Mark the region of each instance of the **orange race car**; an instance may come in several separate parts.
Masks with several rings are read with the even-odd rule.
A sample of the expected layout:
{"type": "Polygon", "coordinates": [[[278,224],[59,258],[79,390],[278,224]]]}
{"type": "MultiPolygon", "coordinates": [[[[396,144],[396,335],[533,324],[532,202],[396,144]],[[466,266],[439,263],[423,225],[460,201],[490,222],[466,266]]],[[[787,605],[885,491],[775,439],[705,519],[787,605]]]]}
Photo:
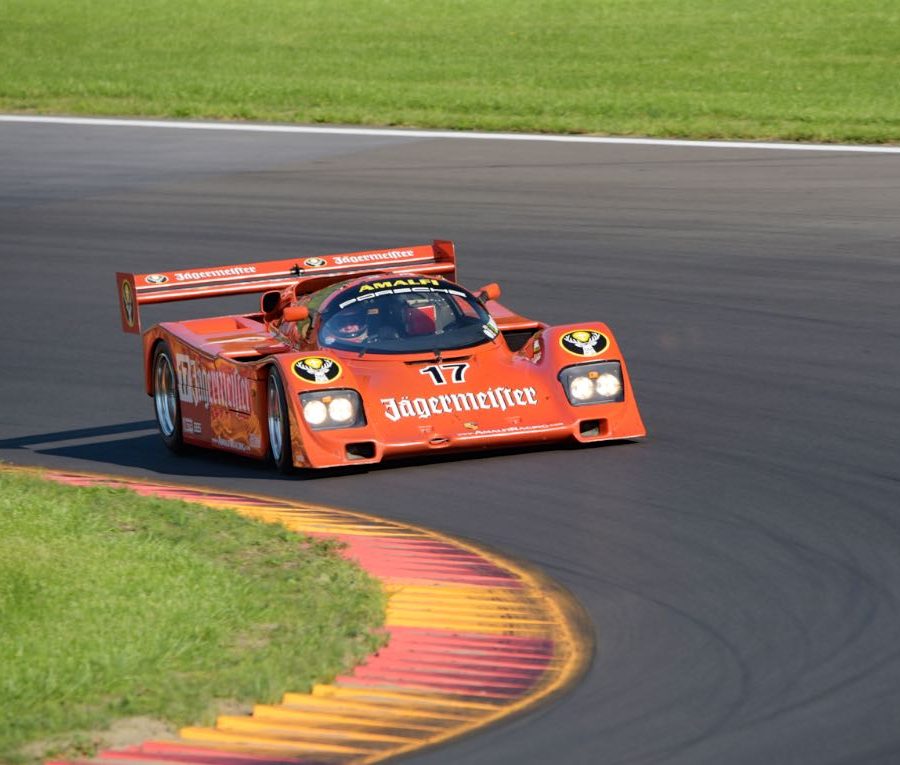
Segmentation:
{"type": "Polygon", "coordinates": [[[175,451],[190,443],[269,460],[282,470],[376,463],[388,457],[441,450],[484,448],[568,440],[587,442],[643,437],[645,433],[623,357],[609,328],[598,322],[552,327],[517,315],[497,302],[501,289],[492,283],[473,293],[457,284],[454,243],[439,240],[430,245],[149,274],[116,274],[122,324],[125,332],[140,333],[140,305],[251,292],[263,292],[259,312],[159,324],[143,332],[146,392],[152,397],[162,441],[175,451]]]}

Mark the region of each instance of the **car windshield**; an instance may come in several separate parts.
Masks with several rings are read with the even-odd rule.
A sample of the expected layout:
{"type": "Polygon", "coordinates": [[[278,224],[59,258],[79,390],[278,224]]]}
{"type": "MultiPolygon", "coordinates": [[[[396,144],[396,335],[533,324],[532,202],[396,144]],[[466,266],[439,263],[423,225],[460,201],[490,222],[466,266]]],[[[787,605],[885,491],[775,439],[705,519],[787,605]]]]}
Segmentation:
{"type": "Polygon", "coordinates": [[[368,281],[333,296],[322,314],[318,334],[319,343],[322,347],[371,353],[388,354],[444,351],[474,346],[491,340],[499,333],[496,324],[475,297],[457,285],[440,279],[407,276],[368,281]]]}

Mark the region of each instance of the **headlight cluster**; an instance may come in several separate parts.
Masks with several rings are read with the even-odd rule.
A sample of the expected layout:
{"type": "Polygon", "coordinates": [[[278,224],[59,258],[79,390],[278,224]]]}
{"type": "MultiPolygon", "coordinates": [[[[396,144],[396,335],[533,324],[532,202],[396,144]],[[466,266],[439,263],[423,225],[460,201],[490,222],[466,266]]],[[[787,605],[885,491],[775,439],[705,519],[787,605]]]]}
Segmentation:
{"type": "Polygon", "coordinates": [[[611,361],[571,366],[561,370],[559,377],[570,403],[574,406],[624,401],[624,390],[620,363],[611,361]]]}
{"type": "Polygon", "coordinates": [[[366,424],[365,418],[359,394],[355,391],[347,389],[309,392],[300,393],[303,416],[308,425],[314,430],[320,430],[358,427],[366,424]]]}

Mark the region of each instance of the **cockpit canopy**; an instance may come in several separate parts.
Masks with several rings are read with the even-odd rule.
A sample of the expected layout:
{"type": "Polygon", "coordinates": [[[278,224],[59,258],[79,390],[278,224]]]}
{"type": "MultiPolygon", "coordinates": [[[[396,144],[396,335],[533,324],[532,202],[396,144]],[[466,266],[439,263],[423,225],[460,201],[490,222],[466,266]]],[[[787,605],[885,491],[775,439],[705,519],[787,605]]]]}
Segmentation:
{"type": "Polygon", "coordinates": [[[322,306],[318,328],[318,342],[321,347],[380,354],[394,354],[452,350],[475,346],[493,339],[498,333],[496,325],[481,303],[469,292],[455,283],[430,277],[414,276],[393,276],[369,279],[332,293],[322,306]]]}

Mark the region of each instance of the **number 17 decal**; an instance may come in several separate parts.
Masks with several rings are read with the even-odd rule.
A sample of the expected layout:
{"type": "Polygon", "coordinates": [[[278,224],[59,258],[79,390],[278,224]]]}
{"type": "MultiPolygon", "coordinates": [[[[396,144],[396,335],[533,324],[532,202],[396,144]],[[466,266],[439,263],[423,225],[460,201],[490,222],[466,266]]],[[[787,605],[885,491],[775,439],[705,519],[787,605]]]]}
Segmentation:
{"type": "Polygon", "coordinates": [[[465,382],[465,373],[469,366],[469,363],[449,363],[445,364],[428,366],[420,370],[420,374],[427,374],[431,376],[432,380],[435,385],[445,385],[448,381],[447,376],[444,372],[450,372],[450,380],[454,383],[461,383],[465,382]]]}

